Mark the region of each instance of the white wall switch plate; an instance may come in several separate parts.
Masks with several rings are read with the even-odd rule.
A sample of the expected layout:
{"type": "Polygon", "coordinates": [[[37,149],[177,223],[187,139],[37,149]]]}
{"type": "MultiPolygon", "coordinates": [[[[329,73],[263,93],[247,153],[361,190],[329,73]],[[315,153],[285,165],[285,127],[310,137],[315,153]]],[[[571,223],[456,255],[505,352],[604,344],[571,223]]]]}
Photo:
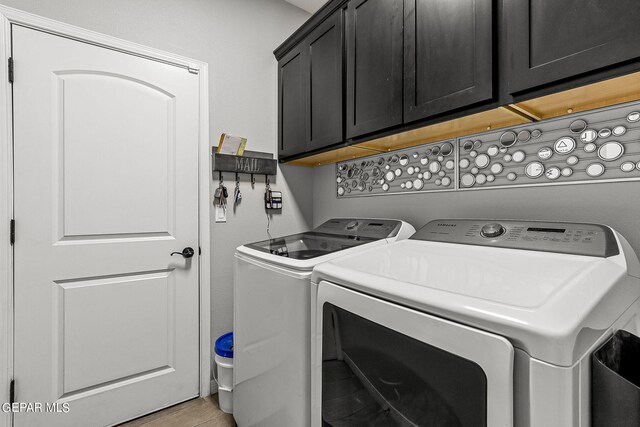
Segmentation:
{"type": "Polygon", "coordinates": [[[220,205],[216,204],[215,207],[214,212],[215,222],[218,223],[225,223],[226,221],[226,208],[220,205]]]}

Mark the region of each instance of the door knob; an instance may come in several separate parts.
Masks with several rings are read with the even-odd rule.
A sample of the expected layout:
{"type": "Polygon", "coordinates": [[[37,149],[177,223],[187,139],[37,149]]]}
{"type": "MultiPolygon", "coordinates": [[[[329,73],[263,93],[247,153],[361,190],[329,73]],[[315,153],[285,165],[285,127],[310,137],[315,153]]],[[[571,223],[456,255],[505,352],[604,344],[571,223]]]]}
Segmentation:
{"type": "Polygon", "coordinates": [[[171,256],[178,254],[176,255],[181,255],[185,258],[192,258],[195,253],[194,249],[190,247],[186,247],[180,252],[173,252],[172,251],[171,256]]]}

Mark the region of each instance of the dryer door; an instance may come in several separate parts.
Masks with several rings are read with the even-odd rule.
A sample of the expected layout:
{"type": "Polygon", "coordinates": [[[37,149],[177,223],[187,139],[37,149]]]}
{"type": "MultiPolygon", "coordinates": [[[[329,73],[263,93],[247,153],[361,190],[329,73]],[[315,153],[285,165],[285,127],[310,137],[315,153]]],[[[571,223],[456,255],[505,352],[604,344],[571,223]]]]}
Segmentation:
{"type": "Polygon", "coordinates": [[[478,427],[513,426],[513,346],[504,338],[394,304],[323,281],[318,287],[316,330],[312,342],[312,425],[425,425],[478,427]]]}

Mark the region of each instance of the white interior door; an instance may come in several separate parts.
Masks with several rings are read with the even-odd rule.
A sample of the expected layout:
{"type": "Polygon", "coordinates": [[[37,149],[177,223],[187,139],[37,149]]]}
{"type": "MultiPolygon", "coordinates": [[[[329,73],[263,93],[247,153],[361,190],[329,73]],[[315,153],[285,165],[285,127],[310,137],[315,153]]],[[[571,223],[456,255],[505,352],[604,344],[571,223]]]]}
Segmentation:
{"type": "Polygon", "coordinates": [[[68,403],[69,413],[21,413],[14,416],[16,426],[93,426],[114,424],[199,395],[198,290],[198,122],[199,78],[186,69],[31,29],[14,25],[12,30],[15,71],[14,91],[15,163],[15,359],[16,400],[20,402],[47,402],[68,403]],[[169,256],[187,246],[195,249],[195,257],[169,256]]]}

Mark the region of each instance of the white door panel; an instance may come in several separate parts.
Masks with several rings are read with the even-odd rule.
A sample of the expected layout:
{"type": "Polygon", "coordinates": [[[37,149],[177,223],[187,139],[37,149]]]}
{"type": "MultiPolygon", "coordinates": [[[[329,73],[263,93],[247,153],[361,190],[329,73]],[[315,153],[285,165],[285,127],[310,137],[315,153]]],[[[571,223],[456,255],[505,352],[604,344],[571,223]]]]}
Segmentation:
{"type": "Polygon", "coordinates": [[[198,298],[198,255],[188,260],[169,254],[189,246],[198,251],[198,128],[199,78],[182,68],[14,25],[12,31],[15,69],[14,112],[15,213],[17,236],[15,247],[15,357],[16,400],[22,402],[69,402],[69,414],[15,414],[15,426],[93,426],[114,424],[198,395],[199,385],[198,298]]]}
{"type": "Polygon", "coordinates": [[[172,234],[175,202],[175,157],[175,97],[161,89],[119,75],[89,72],[56,73],[58,88],[58,125],[61,132],[58,156],[62,159],[59,193],[60,200],[61,238],[66,238],[141,233],[161,233],[172,234]],[[112,108],[118,105],[126,105],[126,108],[112,108]],[[124,208],[116,211],[113,206],[120,206],[124,208]],[[86,185],[86,180],[92,180],[91,185],[86,185]],[[135,151],[129,146],[135,142],[135,151]]]}
{"type": "Polygon", "coordinates": [[[131,275],[108,278],[58,283],[57,302],[58,321],[57,326],[59,346],[57,359],[65,364],[59,368],[63,374],[61,395],[65,396],[83,389],[138,374],[174,366],[172,346],[175,336],[173,313],[174,275],[169,272],[131,275]],[[140,345],[139,330],[145,330],[145,345],[140,345]]]}

